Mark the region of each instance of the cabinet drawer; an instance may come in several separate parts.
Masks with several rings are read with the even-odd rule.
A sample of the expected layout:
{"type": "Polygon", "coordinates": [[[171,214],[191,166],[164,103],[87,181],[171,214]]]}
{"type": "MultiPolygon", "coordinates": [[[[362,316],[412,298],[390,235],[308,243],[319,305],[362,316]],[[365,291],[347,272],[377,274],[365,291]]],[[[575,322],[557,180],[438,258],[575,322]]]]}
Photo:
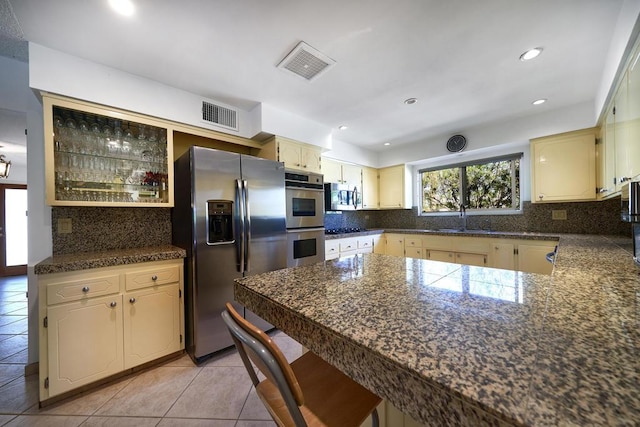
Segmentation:
{"type": "Polygon", "coordinates": [[[413,247],[418,248],[422,247],[422,238],[420,237],[405,237],[404,241],[405,243],[405,248],[408,248],[413,247]]]}
{"type": "Polygon", "coordinates": [[[347,238],[349,239],[341,239],[339,244],[339,248],[341,253],[343,252],[352,251],[358,248],[358,244],[357,239],[351,238],[347,238]]]}
{"type": "Polygon", "coordinates": [[[126,273],[125,278],[125,286],[127,291],[157,285],[161,285],[176,282],[178,282],[180,278],[180,270],[179,266],[170,266],[172,267],[158,268],[152,268],[126,273]]]}
{"type": "Polygon", "coordinates": [[[357,245],[358,249],[366,249],[373,248],[373,239],[370,237],[359,237],[357,241],[357,245]]]}
{"type": "Polygon", "coordinates": [[[328,254],[333,253],[337,253],[339,250],[339,240],[326,240],[325,243],[325,253],[328,254]]]}
{"type": "Polygon", "coordinates": [[[102,296],[120,292],[120,282],[118,273],[109,275],[97,276],[74,280],[66,280],[62,282],[54,282],[47,285],[47,304],[52,305],[92,297],[102,296]]]}

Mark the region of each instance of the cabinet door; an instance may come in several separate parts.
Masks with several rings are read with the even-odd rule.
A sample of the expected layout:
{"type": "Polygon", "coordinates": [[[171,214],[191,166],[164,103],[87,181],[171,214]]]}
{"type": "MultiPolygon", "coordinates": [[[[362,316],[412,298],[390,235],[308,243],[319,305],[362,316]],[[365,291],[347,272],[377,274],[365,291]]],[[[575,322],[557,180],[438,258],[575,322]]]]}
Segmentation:
{"type": "Polygon", "coordinates": [[[324,183],[342,183],[341,164],[333,160],[326,158],[322,159],[322,172],[324,179],[324,183]]]}
{"type": "Polygon", "coordinates": [[[403,164],[398,166],[384,168],[379,170],[379,202],[381,208],[404,208],[404,192],[405,194],[404,185],[404,168],[403,164]]]}
{"type": "Polygon", "coordinates": [[[385,238],[381,235],[374,235],[373,238],[374,249],[374,253],[379,254],[385,254],[386,252],[386,238],[385,238]]]}
{"type": "Polygon", "coordinates": [[[368,209],[377,209],[379,206],[378,173],[377,169],[367,167],[362,168],[362,186],[363,208],[368,209]]]}
{"type": "Polygon", "coordinates": [[[604,128],[601,133],[601,144],[599,144],[599,154],[598,167],[599,169],[598,182],[599,197],[606,197],[616,191],[616,177],[615,164],[616,160],[615,125],[614,105],[608,109],[604,128]]]}
{"type": "Polygon", "coordinates": [[[525,272],[545,274],[551,274],[553,269],[553,264],[546,259],[546,255],[554,250],[555,246],[546,246],[536,245],[518,244],[518,270],[525,272]]]}
{"type": "Polygon", "coordinates": [[[451,262],[456,262],[455,258],[454,257],[454,253],[450,251],[434,250],[429,250],[428,253],[428,259],[436,261],[451,262]]]}
{"type": "Polygon", "coordinates": [[[640,65],[637,61],[640,54],[636,53],[633,64],[636,64],[629,68],[628,75],[627,104],[628,115],[627,113],[628,128],[627,137],[628,139],[627,150],[628,159],[626,175],[628,177],[634,178],[640,175],[640,82],[640,65]]]}
{"type": "Polygon", "coordinates": [[[343,181],[351,186],[357,186],[360,190],[362,187],[362,168],[358,166],[352,165],[342,164],[342,177],[343,181]]]}
{"type": "Polygon", "coordinates": [[[596,183],[595,134],[593,129],[581,131],[533,140],[531,145],[532,149],[533,176],[532,183],[532,202],[546,202],[578,200],[594,200],[596,196],[596,183]]]}
{"type": "Polygon", "coordinates": [[[300,148],[301,152],[301,157],[302,169],[311,172],[322,173],[321,168],[321,151],[322,150],[303,146],[300,148]]]}
{"type": "Polygon", "coordinates": [[[455,254],[455,262],[459,264],[478,266],[482,266],[483,267],[487,265],[487,254],[461,253],[459,252],[455,254]]]}
{"type": "Polygon", "coordinates": [[[386,237],[386,254],[391,255],[404,257],[404,236],[396,234],[388,234],[386,237]]]}
{"type": "Polygon", "coordinates": [[[301,146],[297,144],[286,141],[278,141],[278,157],[279,161],[284,162],[286,168],[301,169],[301,146]]]}
{"type": "Polygon", "coordinates": [[[615,97],[615,124],[614,129],[616,144],[616,158],[615,165],[617,181],[617,189],[619,190],[624,182],[628,181],[631,177],[630,172],[631,167],[629,157],[631,153],[631,146],[629,138],[629,129],[630,125],[627,93],[628,87],[627,72],[622,79],[615,97]]]}
{"type": "Polygon", "coordinates": [[[167,123],[133,113],[129,113],[84,102],[45,94],[43,98],[44,115],[46,194],[47,204],[54,206],[128,206],[173,207],[173,132],[167,123]]]}
{"type": "Polygon", "coordinates": [[[511,270],[515,270],[515,247],[513,243],[501,242],[494,242],[492,246],[490,261],[488,266],[490,267],[511,270]]]}
{"type": "Polygon", "coordinates": [[[48,368],[49,374],[49,398],[54,396],[112,375],[123,369],[123,348],[122,299],[121,295],[113,295],[48,307],[47,312],[48,368]]]}
{"type": "Polygon", "coordinates": [[[181,346],[180,327],[180,306],[179,283],[157,286],[132,292],[125,293],[124,326],[124,358],[125,368],[130,368],[180,350],[181,346]]]}

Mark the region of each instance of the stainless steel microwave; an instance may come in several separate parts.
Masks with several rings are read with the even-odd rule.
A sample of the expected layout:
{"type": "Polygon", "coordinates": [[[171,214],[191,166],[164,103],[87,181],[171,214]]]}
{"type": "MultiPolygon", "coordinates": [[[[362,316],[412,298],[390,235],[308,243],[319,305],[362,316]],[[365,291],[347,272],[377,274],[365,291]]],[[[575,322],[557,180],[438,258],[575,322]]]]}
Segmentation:
{"type": "Polygon", "coordinates": [[[325,211],[335,211],[354,210],[362,208],[362,193],[358,187],[359,186],[339,183],[324,183],[325,211]]]}

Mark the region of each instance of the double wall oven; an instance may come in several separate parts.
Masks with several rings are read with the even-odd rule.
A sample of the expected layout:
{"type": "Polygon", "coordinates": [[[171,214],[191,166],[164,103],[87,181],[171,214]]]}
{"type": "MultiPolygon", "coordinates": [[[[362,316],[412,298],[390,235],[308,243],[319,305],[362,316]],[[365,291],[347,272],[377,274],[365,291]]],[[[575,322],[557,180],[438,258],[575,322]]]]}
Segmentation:
{"type": "Polygon", "coordinates": [[[323,175],[314,173],[286,170],[285,175],[286,210],[287,246],[287,266],[291,267],[312,264],[324,260],[324,196],[323,175]]]}

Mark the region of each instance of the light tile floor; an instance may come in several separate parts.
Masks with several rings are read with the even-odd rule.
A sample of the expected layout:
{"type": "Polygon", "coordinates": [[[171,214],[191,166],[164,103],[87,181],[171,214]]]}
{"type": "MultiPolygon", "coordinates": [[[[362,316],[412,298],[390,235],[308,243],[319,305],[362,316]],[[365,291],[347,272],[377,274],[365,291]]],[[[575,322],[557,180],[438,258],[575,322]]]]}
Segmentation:
{"type": "MultiPolygon", "coordinates": [[[[26,276],[15,278],[0,278],[0,426],[188,426],[235,427],[270,427],[275,425],[253,389],[248,375],[237,352],[233,349],[225,351],[199,365],[195,365],[187,355],[152,369],[118,380],[94,390],[42,409],[38,408],[38,375],[24,376],[24,366],[27,362],[27,323],[26,276]]],[[[302,354],[302,346],[281,332],[274,332],[272,336],[290,362],[302,354]]]]}

